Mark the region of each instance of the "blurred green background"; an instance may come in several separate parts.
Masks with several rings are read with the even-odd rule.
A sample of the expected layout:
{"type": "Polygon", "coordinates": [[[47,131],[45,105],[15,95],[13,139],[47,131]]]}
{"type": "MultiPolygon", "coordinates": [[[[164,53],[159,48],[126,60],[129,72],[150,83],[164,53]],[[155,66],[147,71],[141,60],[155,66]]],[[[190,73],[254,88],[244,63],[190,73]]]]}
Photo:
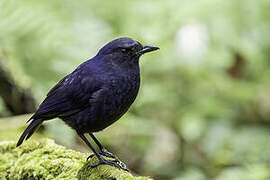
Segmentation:
{"type": "MultiPolygon", "coordinates": [[[[80,1],[68,0],[49,0],[45,1],[23,0],[0,0],[0,140],[17,140],[25,126],[24,122],[35,109],[53,85],[82,62],[94,56],[102,45],[115,38],[125,36],[131,37],[145,44],[160,46],[160,51],[146,55],[140,60],[142,80],[139,95],[129,112],[122,119],[96,136],[108,149],[116,154],[137,174],[150,176],[157,180],[263,180],[270,179],[270,0],[264,0],[165,0],[129,0],[84,0],[80,1]]],[[[58,143],[83,152],[89,152],[86,146],[79,140],[71,129],[58,120],[53,120],[46,123],[33,138],[50,137],[58,143]]]]}

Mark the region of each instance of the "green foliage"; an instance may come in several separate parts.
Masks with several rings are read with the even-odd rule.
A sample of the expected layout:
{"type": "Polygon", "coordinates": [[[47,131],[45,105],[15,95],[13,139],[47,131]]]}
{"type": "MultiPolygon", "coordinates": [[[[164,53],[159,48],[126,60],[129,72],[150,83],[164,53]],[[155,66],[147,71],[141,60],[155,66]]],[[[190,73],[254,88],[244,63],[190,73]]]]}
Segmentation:
{"type": "MultiPolygon", "coordinates": [[[[177,0],[139,0],[133,1],[117,0],[113,1],[97,0],[83,0],[79,2],[68,0],[28,1],[0,0],[0,53],[8,57],[7,68],[11,69],[18,82],[32,87],[39,102],[51,86],[61,77],[72,70],[81,62],[93,56],[104,43],[118,36],[128,36],[147,44],[157,45],[161,48],[159,52],[147,55],[141,59],[142,84],[138,98],[129,113],[107,131],[101,134],[101,141],[107,145],[126,160],[129,167],[140,174],[146,174],[158,179],[212,179],[216,180],[231,179],[269,179],[269,173],[270,105],[270,67],[270,38],[269,34],[270,24],[270,5],[268,0],[253,1],[249,0],[199,0],[195,1],[177,0]]],[[[48,128],[59,142],[76,142],[68,138],[57,136],[56,124],[50,123],[48,128]]],[[[64,129],[65,133],[71,131],[64,129]]],[[[78,146],[73,144],[73,148],[78,146]]]]}

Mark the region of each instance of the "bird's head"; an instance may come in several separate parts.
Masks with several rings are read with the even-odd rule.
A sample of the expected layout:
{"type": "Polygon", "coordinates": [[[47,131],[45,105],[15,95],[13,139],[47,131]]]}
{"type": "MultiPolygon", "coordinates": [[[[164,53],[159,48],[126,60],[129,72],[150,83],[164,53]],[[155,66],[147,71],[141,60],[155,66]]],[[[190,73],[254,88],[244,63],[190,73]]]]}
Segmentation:
{"type": "Polygon", "coordinates": [[[100,56],[107,56],[113,61],[115,61],[115,63],[119,62],[131,62],[138,61],[140,56],[148,52],[154,51],[159,49],[158,47],[150,46],[144,46],[142,45],[138,42],[130,38],[125,37],[121,37],[123,38],[120,38],[113,40],[105,45],[103,48],[101,48],[97,55],[100,56]]]}

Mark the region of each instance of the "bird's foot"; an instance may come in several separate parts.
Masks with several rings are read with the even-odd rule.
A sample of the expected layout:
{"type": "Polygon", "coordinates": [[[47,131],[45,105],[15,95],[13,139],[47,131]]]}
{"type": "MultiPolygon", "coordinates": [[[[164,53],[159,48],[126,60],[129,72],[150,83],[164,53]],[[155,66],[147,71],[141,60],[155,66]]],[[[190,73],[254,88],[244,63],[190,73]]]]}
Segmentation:
{"type": "MultiPolygon", "coordinates": [[[[119,166],[117,167],[126,171],[129,171],[129,169],[128,169],[126,164],[123,162],[117,157],[108,151],[107,149],[103,148],[102,148],[101,152],[99,154],[106,157],[115,159],[113,160],[107,160],[103,159],[99,161],[101,162],[95,164],[97,164],[96,166],[94,163],[94,167],[95,167],[101,164],[107,164],[102,161],[109,161],[111,163],[115,163],[116,165],[117,166],[113,165],[114,167],[119,166]],[[118,163],[120,164],[117,164],[118,163]]],[[[87,157],[87,161],[93,157],[95,156],[95,154],[91,154],[91,155],[87,157]]]]}
{"type": "Polygon", "coordinates": [[[122,167],[123,167],[128,170],[128,169],[125,163],[123,162],[117,157],[108,151],[107,149],[103,148],[102,149],[100,153],[101,155],[111,158],[116,159],[113,161],[120,163],[122,167]]]}
{"type": "Polygon", "coordinates": [[[108,149],[102,148],[100,154],[104,156],[118,160],[118,158],[107,150],[108,149]]]}
{"type": "Polygon", "coordinates": [[[103,164],[105,165],[109,165],[123,170],[129,172],[129,170],[124,163],[124,167],[121,163],[121,167],[117,162],[119,161],[115,160],[107,160],[102,158],[98,160],[100,161],[96,163],[91,165],[92,168],[94,168],[98,166],[103,164]]]}
{"type": "MultiPolygon", "coordinates": [[[[99,154],[106,157],[115,159],[116,160],[119,162],[121,162],[118,157],[117,157],[108,151],[107,149],[103,148],[99,154]]],[[[92,154],[88,156],[87,159],[88,160],[95,156],[95,154],[92,154]]]]}
{"type": "MultiPolygon", "coordinates": [[[[118,158],[107,150],[108,149],[102,148],[101,152],[99,154],[104,156],[107,157],[112,158],[119,161],[120,162],[119,158],[118,158]]],[[[88,156],[87,159],[88,160],[95,156],[95,154],[92,154],[88,156]]]]}

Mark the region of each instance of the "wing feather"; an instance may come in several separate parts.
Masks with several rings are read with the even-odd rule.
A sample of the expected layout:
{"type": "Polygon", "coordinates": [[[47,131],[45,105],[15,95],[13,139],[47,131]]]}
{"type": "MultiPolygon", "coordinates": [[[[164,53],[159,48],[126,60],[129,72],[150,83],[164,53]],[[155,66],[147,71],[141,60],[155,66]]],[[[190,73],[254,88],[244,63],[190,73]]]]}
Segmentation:
{"type": "Polygon", "coordinates": [[[39,118],[48,119],[64,116],[68,116],[74,113],[76,113],[91,105],[89,104],[92,94],[100,89],[100,85],[95,77],[89,73],[89,69],[88,72],[78,68],[73,72],[65,77],[61,80],[50,90],[45,99],[41,104],[35,114],[30,118],[33,119],[39,118]]]}

